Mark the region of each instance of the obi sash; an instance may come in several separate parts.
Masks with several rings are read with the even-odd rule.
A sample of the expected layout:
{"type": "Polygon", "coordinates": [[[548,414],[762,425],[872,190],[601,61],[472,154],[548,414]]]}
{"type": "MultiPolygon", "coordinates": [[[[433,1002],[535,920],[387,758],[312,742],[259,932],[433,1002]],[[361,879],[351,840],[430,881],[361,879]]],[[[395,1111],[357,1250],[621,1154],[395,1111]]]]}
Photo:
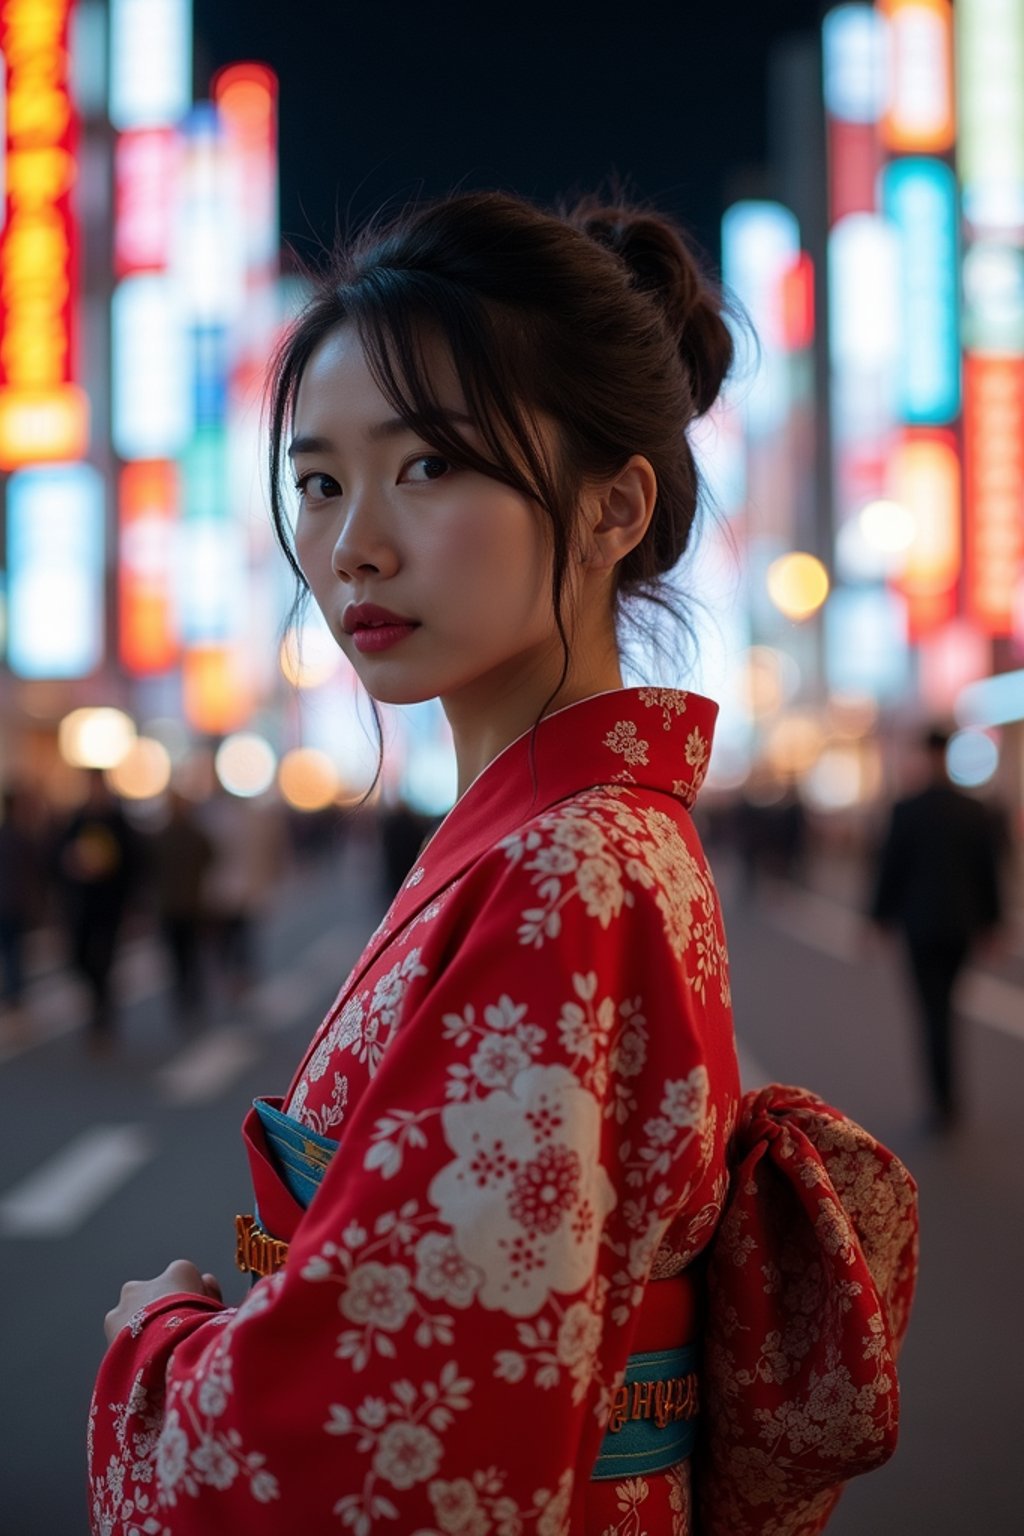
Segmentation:
{"type": "MultiPolygon", "coordinates": [[[[696,1346],[692,1343],[676,1348],[649,1350],[629,1356],[624,1380],[614,1395],[608,1426],[591,1476],[592,1480],[612,1480],[665,1471],[692,1455],[697,1435],[698,1389],[696,1346]]],[[[236,1217],[236,1265],[255,1280],[285,1266],[289,1241],[274,1236],[274,1211],[261,1212],[259,1201],[266,1192],[268,1205],[282,1211],[280,1184],[295,1207],[304,1212],[311,1201],[339,1144],[309,1129],[264,1098],[253,1101],[254,1118],[247,1116],[246,1131],[257,1188],[257,1214],[236,1217]],[[266,1180],[271,1167],[276,1175],[277,1190],[266,1180]],[[264,1147],[259,1147],[255,1135],[258,1124],[264,1147]]]]}

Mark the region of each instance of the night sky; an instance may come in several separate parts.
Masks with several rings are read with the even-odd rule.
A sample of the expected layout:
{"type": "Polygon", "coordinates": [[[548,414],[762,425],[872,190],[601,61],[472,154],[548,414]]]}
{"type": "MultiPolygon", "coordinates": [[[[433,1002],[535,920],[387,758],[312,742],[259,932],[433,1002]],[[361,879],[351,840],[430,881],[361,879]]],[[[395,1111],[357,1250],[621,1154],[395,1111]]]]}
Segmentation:
{"type": "Polygon", "coordinates": [[[762,162],[766,154],[765,58],[774,39],[817,27],[822,7],[817,0],[706,0],[594,6],[525,3],[506,8],[479,0],[452,0],[439,4],[330,0],[194,0],[197,95],[204,95],[213,69],[241,58],[261,59],[277,70],[281,85],[281,216],[285,243],[307,260],[340,229],[361,221],[382,205],[463,188],[501,187],[543,201],[575,190],[590,191],[616,172],[634,192],[676,215],[715,258],[721,212],[744,172],[762,162]]]}

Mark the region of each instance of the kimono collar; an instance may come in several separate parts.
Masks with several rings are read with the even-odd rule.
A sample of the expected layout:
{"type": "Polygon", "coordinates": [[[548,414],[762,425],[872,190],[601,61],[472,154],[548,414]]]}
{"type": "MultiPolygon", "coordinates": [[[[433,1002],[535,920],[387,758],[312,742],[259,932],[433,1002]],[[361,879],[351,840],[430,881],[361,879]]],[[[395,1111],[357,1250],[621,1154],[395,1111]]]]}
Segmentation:
{"type": "Polygon", "coordinates": [[[668,689],[641,688],[616,690],[588,697],[550,715],[503,750],[472,783],[442,823],[400,891],[359,966],[363,972],[381,948],[440,892],[491,847],[535,816],[574,794],[602,785],[652,788],[675,797],[690,809],[706,774],[718,705],[698,694],[668,689]]]}

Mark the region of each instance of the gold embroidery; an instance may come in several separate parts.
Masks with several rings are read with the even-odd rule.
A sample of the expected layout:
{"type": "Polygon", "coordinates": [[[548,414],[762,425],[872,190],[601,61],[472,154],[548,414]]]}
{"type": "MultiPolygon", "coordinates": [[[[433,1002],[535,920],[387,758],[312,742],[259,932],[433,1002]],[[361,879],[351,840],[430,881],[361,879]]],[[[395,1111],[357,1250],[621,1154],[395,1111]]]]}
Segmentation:
{"type": "Polygon", "coordinates": [[[699,1405],[697,1374],[692,1372],[686,1375],[657,1381],[638,1381],[620,1386],[615,1393],[608,1428],[610,1433],[618,1433],[627,1422],[652,1418],[660,1429],[681,1419],[690,1420],[697,1416],[699,1405]]]}
{"type": "Polygon", "coordinates": [[[288,1243],[270,1236],[258,1224],[254,1216],[240,1214],[235,1217],[236,1239],[236,1266],[242,1273],[253,1273],[262,1277],[274,1273],[285,1265],[288,1252],[288,1243]]]}

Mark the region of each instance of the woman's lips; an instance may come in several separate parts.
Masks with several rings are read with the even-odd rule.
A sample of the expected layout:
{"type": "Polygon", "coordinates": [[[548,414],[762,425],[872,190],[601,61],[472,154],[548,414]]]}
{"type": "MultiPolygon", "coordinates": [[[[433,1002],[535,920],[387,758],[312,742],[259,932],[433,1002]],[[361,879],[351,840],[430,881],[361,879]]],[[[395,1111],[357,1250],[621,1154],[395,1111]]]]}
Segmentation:
{"type": "Polygon", "coordinates": [[[389,649],[406,638],[420,626],[413,623],[387,623],[378,625],[356,627],[352,633],[353,643],[361,653],[381,652],[389,649]]]}

